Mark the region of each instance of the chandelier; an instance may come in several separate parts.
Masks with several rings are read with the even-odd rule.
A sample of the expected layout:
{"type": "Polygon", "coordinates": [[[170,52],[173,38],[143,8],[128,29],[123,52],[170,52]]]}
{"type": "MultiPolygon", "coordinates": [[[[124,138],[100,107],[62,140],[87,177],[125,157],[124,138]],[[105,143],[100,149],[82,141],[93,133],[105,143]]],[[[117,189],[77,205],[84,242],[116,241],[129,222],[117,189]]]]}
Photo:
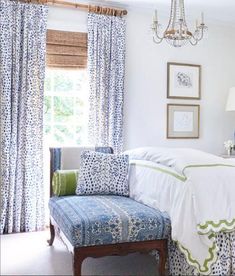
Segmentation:
{"type": "Polygon", "coordinates": [[[158,33],[161,26],[158,20],[157,11],[156,9],[153,19],[152,27],[153,33],[153,41],[159,45],[164,39],[171,45],[175,47],[180,47],[190,42],[193,46],[197,45],[199,41],[203,39],[205,31],[208,29],[204,22],[204,13],[201,14],[201,20],[199,24],[197,19],[196,22],[196,27],[193,33],[188,28],[185,18],[184,0],[171,0],[171,12],[169,22],[167,27],[162,36],[158,33]]]}

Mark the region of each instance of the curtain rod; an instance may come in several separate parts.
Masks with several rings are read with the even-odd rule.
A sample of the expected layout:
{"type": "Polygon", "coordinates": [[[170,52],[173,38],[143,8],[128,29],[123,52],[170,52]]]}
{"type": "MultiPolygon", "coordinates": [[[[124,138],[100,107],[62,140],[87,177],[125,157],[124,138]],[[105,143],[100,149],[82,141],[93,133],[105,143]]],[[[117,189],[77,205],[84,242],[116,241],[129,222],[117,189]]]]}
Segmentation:
{"type": "Polygon", "coordinates": [[[46,4],[60,6],[64,6],[72,8],[77,8],[100,14],[111,15],[116,16],[120,16],[127,15],[127,10],[123,10],[114,8],[97,6],[90,5],[86,4],[76,3],[60,0],[20,0],[24,2],[31,3],[46,4]]]}

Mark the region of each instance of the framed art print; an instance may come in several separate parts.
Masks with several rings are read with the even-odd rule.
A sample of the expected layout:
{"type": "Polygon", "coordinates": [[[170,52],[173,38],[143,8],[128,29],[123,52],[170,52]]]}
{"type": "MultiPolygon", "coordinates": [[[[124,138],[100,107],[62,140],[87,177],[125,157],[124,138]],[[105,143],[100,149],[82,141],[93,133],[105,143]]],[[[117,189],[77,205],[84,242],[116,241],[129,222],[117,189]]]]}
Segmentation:
{"type": "Polygon", "coordinates": [[[200,110],[200,106],[198,105],[175,104],[168,104],[167,107],[167,138],[170,139],[177,139],[183,138],[181,139],[190,138],[199,138],[199,132],[200,110]]]}
{"type": "Polygon", "coordinates": [[[167,63],[167,98],[182,99],[200,99],[201,97],[201,66],[199,65],[188,64],[174,63],[167,63]]]}

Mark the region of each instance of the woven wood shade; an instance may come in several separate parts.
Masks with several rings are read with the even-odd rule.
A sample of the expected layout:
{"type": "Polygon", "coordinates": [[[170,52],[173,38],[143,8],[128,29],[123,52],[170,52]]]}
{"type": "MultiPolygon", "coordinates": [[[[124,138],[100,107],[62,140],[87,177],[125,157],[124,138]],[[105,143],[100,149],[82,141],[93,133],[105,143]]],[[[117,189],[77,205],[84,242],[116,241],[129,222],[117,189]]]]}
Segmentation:
{"type": "Polygon", "coordinates": [[[71,32],[52,30],[47,30],[47,55],[46,62],[48,67],[63,68],[87,68],[87,33],[71,32]]]}

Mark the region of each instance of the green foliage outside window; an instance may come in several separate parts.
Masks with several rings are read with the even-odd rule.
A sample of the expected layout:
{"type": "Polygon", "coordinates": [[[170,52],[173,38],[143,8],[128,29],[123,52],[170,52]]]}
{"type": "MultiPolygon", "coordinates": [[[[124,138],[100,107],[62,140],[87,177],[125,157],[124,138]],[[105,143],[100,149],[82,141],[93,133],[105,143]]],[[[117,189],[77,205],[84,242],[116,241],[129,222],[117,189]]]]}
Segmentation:
{"type": "Polygon", "coordinates": [[[86,71],[82,70],[56,70],[50,69],[46,71],[44,106],[44,128],[45,140],[50,146],[61,145],[67,145],[69,146],[74,145],[87,144],[87,107],[88,103],[87,90],[87,82],[86,71]]]}

